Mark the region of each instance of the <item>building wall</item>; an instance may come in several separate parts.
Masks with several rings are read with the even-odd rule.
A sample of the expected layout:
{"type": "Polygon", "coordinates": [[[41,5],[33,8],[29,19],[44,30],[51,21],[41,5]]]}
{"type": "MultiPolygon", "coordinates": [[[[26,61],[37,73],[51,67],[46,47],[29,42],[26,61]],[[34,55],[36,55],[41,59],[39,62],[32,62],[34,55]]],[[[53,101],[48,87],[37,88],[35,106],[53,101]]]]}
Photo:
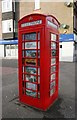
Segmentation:
{"type": "MultiPolygon", "coordinates": [[[[60,22],[62,25],[63,23],[69,25],[70,27],[68,31],[66,32],[69,33],[73,33],[73,7],[69,7],[65,6],[63,2],[47,2],[49,3],[45,2],[41,2],[41,12],[45,14],[51,14],[55,16],[60,22]]],[[[60,32],[64,33],[64,30],[62,29],[61,28],[60,32]]]]}
{"type": "Polygon", "coordinates": [[[60,42],[60,45],[62,45],[62,48],[59,47],[59,60],[62,61],[68,61],[73,62],[74,48],[74,42],[60,42]],[[68,51],[68,52],[67,53],[67,51],[68,51]]]}
{"type": "Polygon", "coordinates": [[[19,8],[20,18],[21,18],[26,15],[33,13],[34,9],[34,2],[20,2],[19,8]]]}
{"type": "Polygon", "coordinates": [[[20,18],[21,18],[26,15],[31,13],[38,12],[45,14],[49,14],[53,15],[59,20],[61,24],[66,24],[70,26],[68,30],[60,29],[60,33],[73,33],[73,7],[69,7],[65,6],[63,2],[62,3],[60,2],[41,2],[40,5],[41,9],[40,9],[36,11],[34,11],[34,3],[32,2],[20,2],[20,18]]]}
{"type": "Polygon", "coordinates": [[[1,10],[2,12],[1,7],[1,0],[0,3],[0,39],[2,39],[2,26],[1,22],[2,18],[2,15],[1,10]]]}

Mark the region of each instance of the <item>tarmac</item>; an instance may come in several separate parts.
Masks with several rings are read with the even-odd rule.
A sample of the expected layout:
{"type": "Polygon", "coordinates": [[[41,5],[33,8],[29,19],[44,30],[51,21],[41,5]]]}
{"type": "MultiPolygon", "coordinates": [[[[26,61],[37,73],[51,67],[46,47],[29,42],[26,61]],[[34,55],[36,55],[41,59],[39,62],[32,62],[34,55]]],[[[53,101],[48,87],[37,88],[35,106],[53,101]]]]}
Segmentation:
{"type": "MultiPolygon", "coordinates": [[[[75,64],[77,63],[69,62],[60,62],[59,86],[59,97],[57,101],[46,111],[45,112],[31,107],[20,103],[19,101],[18,84],[18,64],[17,59],[2,59],[2,66],[0,63],[0,71],[2,70],[2,73],[0,72],[0,76],[2,76],[2,118],[10,118],[10,119],[11,120],[11,118],[40,118],[42,120],[44,120],[46,118],[52,118],[50,119],[57,118],[61,118],[61,119],[62,120],[62,118],[71,118],[69,119],[76,118],[75,108],[76,108],[77,101],[75,101],[75,64]]],[[[1,64],[1,60],[0,58],[0,62],[1,64]]],[[[1,88],[1,84],[0,87],[1,88]]],[[[1,93],[1,89],[0,90],[1,93]]]]}

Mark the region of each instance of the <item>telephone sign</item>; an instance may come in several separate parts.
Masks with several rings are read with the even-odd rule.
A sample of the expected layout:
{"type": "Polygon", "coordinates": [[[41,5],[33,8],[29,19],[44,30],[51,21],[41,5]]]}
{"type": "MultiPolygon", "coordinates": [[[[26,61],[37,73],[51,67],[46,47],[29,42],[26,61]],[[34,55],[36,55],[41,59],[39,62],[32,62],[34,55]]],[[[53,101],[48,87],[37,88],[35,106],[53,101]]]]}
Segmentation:
{"type": "Polygon", "coordinates": [[[46,110],[51,106],[58,97],[58,90],[59,72],[59,30],[58,32],[59,23],[57,19],[53,16],[51,15],[35,14],[31,14],[29,15],[28,15],[19,20],[18,25],[18,31],[19,41],[18,45],[19,51],[19,57],[18,61],[19,65],[19,101],[23,103],[37,108],[45,111],[46,110]],[[33,19],[30,19],[31,18],[33,19]]]}

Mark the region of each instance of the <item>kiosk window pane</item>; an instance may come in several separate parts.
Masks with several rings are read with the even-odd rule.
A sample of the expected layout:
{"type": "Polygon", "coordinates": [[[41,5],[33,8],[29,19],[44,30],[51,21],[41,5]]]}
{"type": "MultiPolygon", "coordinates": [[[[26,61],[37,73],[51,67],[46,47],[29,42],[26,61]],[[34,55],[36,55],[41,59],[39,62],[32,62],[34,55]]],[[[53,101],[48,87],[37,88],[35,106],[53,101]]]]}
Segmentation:
{"type": "Polygon", "coordinates": [[[40,68],[38,68],[38,75],[40,75],[40,68]]]}
{"type": "Polygon", "coordinates": [[[34,91],[28,90],[26,88],[26,95],[34,97],[37,97],[37,92],[32,92],[34,91]]]}
{"type": "Polygon", "coordinates": [[[37,60],[35,59],[25,59],[24,62],[25,63],[28,65],[37,65],[37,60]]]}
{"type": "Polygon", "coordinates": [[[56,49],[56,43],[55,42],[51,42],[51,49],[56,49]]]}
{"type": "Polygon", "coordinates": [[[56,78],[56,74],[52,74],[51,76],[51,80],[55,79],[56,78]]]}
{"type": "Polygon", "coordinates": [[[51,32],[51,39],[52,41],[56,41],[57,38],[56,34],[52,34],[51,32]]]}
{"type": "Polygon", "coordinates": [[[51,61],[51,65],[57,64],[56,63],[56,58],[52,58],[51,61]]]}
{"type": "Polygon", "coordinates": [[[38,32],[38,40],[40,40],[40,32],[38,32]]]}
{"type": "Polygon", "coordinates": [[[50,83],[50,89],[53,89],[55,86],[55,81],[54,81],[50,83]]]}
{"type": "Polygon", "coordinates": [[[52,50],[51,53],[52,51],[52,56],[56,56],[56,50],[52,50]]]}
{"type": "Polygon", "coordinates": [[[35,58],[36,56],[36,50],[26,50],[26,57],[31,57],[35,58]]]}
{"type": "MultiPolygon", "coordinates": [[[[37,53],[36,55],[37,51],[35,50],[26,50],[26,57],[29,57],[36,58],[37,56],[36,57],[37,53]]],[[[38,59],[40,56],[40,51],[38,50],[38,59]]]]}
{"type": "Polygon", "coordinates": [[[38,42],[38,49],[40,49],[40,42],[38,42]]]}
{"type": "Polygon", "coordinates": [[[36,40],[36,33],[35,32],[33,33],[28,33],[24,34],[24,39],[27,40],[36,40]]]}
{"type": "Polygon", "coordinates": [[[32,82],[36,82],[37,80],[36,81],[36,76],[30,75],[26,75],[26,80],[32,82]]]}
{"type": "Polygon", "coordinates": [[[22,55],[24,58],[24,51],[22,51],[22,55]]]}
{"type": "Polygon", "coordinates": [[[55,90],[55,88],[54,88],[50,90],[50,96],[52,96],[54,94],[55,90]]]}
{"type": "Polygon", "coordinates": [[[37,47],[36,42],[26,42],[25,44],[25,48],[28,49],[36,49],[37,47]]]}
{"type": "Polygon", "coordinates": [[[32,74],[36,74],[37,72],[36,68],[32,67],[26,67],[26,72],[32,74]]]}
{"type": "Polygon", "coordinates": [[[37,85],[35,84],[26,82],[26,88],[30,89],[35,90],[37,89],[37,85]]]}
{"type": "Polygon", "coordinates": [[[55,72],[56,70],[56,66],[52,66],[51,69],[51,73],[55,72]]]}

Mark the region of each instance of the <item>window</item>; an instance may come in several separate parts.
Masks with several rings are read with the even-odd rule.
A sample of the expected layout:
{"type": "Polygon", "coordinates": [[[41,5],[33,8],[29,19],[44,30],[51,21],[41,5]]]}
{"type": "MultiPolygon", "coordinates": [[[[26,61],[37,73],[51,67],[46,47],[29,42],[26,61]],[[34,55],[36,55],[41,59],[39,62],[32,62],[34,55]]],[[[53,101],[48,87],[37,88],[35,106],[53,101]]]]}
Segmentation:
{"type": "Polygon", "coordinates": [[[2,13],[12,11],[12,0],[3,0],[2,3],[2,13]]]}
{"type": "Polygon", "coordinates": [[[40,9],[40,0],[35,0],[35,10],[40,9]]]}
{"type": "Polygon", "coordinates": [[[10,20],[6,20],[2,21],[2,33],[8,33],[13,32],[13,20],[11,18],[10,20]],[[5,26],[6,26],[6,27],[5,28],[5,26]]]}
{"type": "Polygon", "coordinates": [[[60,48],[62,48],[62,45],[60,45],[60,48]]]}

